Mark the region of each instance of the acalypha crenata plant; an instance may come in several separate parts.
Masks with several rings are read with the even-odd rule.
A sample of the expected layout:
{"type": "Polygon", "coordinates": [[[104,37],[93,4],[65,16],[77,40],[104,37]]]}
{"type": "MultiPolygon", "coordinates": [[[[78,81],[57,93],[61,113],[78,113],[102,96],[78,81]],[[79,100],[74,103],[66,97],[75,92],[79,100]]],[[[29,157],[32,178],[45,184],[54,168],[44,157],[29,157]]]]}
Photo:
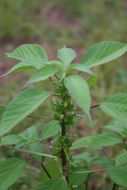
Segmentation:
{"type": "MultiPolygon", "coordinates": [[[[38,45],[34,44],[25,44],[18,47],[11,53],[7,53],[8,57],[18,60],[18,63],[11,68],[7,73],[0,77],[4,77],[9,74],[21,71],[32,69],[32,74],[21,92],[7,105],[0,105],[0,144],[1,148],[7,149],[11,150],[11,154],[8,159],[1,161],[0,166],[0,190],[5,190],[17,182],[18,179],[24,175],[27,177],[28,173],[27,170],[35,167],[36,180],[33,187],[29,187],[34,190],[86,190],[91,189],[90,183],[92,176],[100,173],[105,175],[105,179],[109,179],[110,188],[104,182],[105,187],[100,187],[100,189],[110,189],[114,190],[120,188],[127,189],[127,94],[121,92],[105,99],[96,104],[90,103],[92,102],[90,90],[96,83],[97,77],[93,70],[93,67],[110,62],[124,54],[127,50],[127,44],[113,41],[105,41],[94,45],[86,52],[79,63],[75,63],[76,53],[72,48],[63,47],[57,51],[58,60],[49,60],[46,51],[38,45]],[[77,134],[78,129],[76,123],[84,116],[87,124],[94,132],[94,119],[91,115],[91,110],[100,109],[109,116],[108,123],[102,127],[99,133],[91,132],[91,135],[80,138],[77,134]],[[19,129],[17,134],[14,129],[25,119],[27,124],[27,117],[32,117],[34,111],[37,110],[50,97],[53,111],[53,119],[48,115],[49,122],[43,126],[42,115],[34,118],[42,124],[38,127],[35,123],[24,130],[19,129]],[[43,83],[46,79],[52,86],[51,91],[43,89],[43,85],[39,87],[36,83],[43,83]],[[115,146],[118,153],[107,155],[104,151],[104,147],[110,147],[110,151],[115,146]],[[40,167],[36,168],[36,164],[32,165],[34,159],[40,167]],[[96,169],[96,164],[99,164],[100,168],[96,169]],[[33,87],[35,83],[36,88],[33,87]]],[[[46,110],[46,107],[41,108],[46,110]]]]}

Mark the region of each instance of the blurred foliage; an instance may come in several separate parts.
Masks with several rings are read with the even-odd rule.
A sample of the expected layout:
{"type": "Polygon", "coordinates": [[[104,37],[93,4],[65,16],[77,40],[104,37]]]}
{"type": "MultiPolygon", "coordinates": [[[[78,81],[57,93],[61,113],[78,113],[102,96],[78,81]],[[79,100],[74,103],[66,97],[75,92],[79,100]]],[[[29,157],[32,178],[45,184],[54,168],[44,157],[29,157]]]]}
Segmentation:
{"type": "Polygon", "coordinates": [[[33,31],[36,27],[37,17],[37,11],[38,11],[41,4],[41,0],[35,1],[31,0],[33,1],[19,0],[20,1],[14,0],[1,0],[0,3],[0,38],[1,40],[6,38],[19,39],[32,37],[34,33],[33,31]]]}
{"type": "Polygon", "coordinates": [[[126,40],[126,35],[127,29],[126,22],[127,10],[126,12],[127,5],[126,1],[122,0],[103,0],[62,0],[64,1],[54,0],[50,1],[40,0],[35,1],[33,0],[29,1],[21,0],[18,1],[14,0],[0,0],[0,40],[6,39],[17,40],[31,39],[40,40],[43,42],[62,44],[68,43],[70,44],[86,46],[87,43],[90,44],[94,41],[100,41],[105,39],[109,39],[122,41],[126,40]],[[121,26],[118,25],[121,24],[121,26]],[[82,38],[79,37],[82,36],[82,38]]]}

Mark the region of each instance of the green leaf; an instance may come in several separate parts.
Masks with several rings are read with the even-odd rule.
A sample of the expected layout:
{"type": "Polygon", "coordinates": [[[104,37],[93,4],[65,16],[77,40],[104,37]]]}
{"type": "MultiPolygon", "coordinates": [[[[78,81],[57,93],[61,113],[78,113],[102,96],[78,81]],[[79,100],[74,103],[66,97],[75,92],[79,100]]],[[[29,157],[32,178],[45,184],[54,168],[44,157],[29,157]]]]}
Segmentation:
{"type": "Polygon", "coordinates": [[[19,134],[20,138],[21,138],[27,142],[28,144],[33,142],[38,138],[38,134],[37,129],[35,126],[33,126],[26,129],[26,130],[19,134]]]}
{"type": "Polygon", "coordinates": [[[93,135],[94,136],[90,136],[84,137],[79,139],[73,143],[71,149],[84,148],[98,149],[102,149],[103,147],[112,146],[117,144],[122,143],[122,141],[119,135],[118,135],[111,133],[103,133],[95,136],[93,135]]]}
{"type": "MultiPolygon", "coordinates": [[[[10,141],[9,142],[11,143],[11,139],[12,139],[12,142],[14,141],[15,142],[16,141],[16,138],[18,142],[17,143],[15,143],[17,145],[15,146],[17,148],[25,147],[31,144],[36,143],[37,141],[39,141],[39,138],[38,138],[38,131],[37,131],[37,128],[35,126],[32,126],[32,127],[28,128],[26,130],[20,133],[18,135],[8,135],[8,136],[5,136],[5,137],[10,137],[10,141]],[[13,138],[13,136],[14,136],[14,140],[12,138],[13,138]],[[11,137],[12,136],[12,138],[11,137]],[[19,139],[19,141],[18,140],[19,139]]],[[[7,142],[8,143],[8,139],[7,138],[5,138],[5,144],[7,142]]],[[[4,137],[2,137],[1,139],[4,139],[4,137]]],[[[31,150],[34,151],[34,150],[31,150]]],[[[36,151],[37,151],[37,150],[36,151]]]]}
{"type": "Polygon", "coordinates": [[[47,92],[39,89],[30,89],[22,92],[13,99],[6,108],[6,109],[2,117],[0,127],[0,135],[2,135],[8,132],[17,124],[27,116],[35,110],[46,100],[49,95],[47,92]]]}
{"type": "Polygon", "coordinates": [[[79,106],[87,115],[90,120],[90,111],[91,99],[89,89],[87,83],[84,79],[77,75],[71,75],[73,76],[66,77],[64,80],[65,87],[66,87],[68,91],[71,96],[76,102],[79,106]]]}
{"type": "Polygon", "coordinates": [[[74,161],[74,164],[86,163],[90,164],[93,158],[92,158],[88,152],[83,152],[73,157],[74,161]]]}
{"type": "Polygon", "coordinates": [[[42,159],[42,155],[41,157],[40,154],[41,153],[43,152],[43,149],[38,137],[38,133],[37,128],[36,126],[31,126],[33,127],[28,128],[24,131],[18,135],[17,135],[20,139],[17,144],[15,143],[16,144],[16,148],[19,147],[17,148],[26,147],[28,149],[28,153],[31,153],[32,157],[39,161],[39,163],[42,159]],[[39,152],[39,156],[38,154],[39,152]]]}
{"type": "Polygon", "coordinates": [[[117,42],[113,41],[106,41],[96,44],[89,49],[83,57],[81,63],[86,65],[86,66],[90,68],[95,66],[98,65],[106,63],[111,61],[119,57],[124,54],[127,50],[127,45],[124,43],[117,42]]]}
{"type": "MultiPolygon", "coordinates": [[[[39,141],[35,141],[31,143],[28,145],[28,150],[32,152],[34,152],[43,153],[43,149],[41,143],[39,141]]],[[[32,157],[39,161],[40,163],[42,161],[42,157],[39,156],[41,155],[32,154],[32,157]]]]}
{"type": "Polygon", "coordinates": [[[71,62],[75,59],[76,55],[75,51],[73,49],[64,47],[60,49],[59,49],[57,53],[58,57],[64,64],[65,68],[69,66],[71,62]]]}
{"type": "Polygon", "coordinates": [[[24,160],[13,158],[9,159],[7,159],[7,160],[0,163],[0,190],[7,190],[10,186],[16,182],[21,175],[22,175],[26,165],[26,162],[24,160]]]}
{"type": "Polygon", "coordinates": [[[42,65],[42,61],[40,62],[35,61],[37,60],[26,60],[28,61],[23,61],[13,66],[8,72],[1,76],[2,77],[3,75],[3,77],[9,74],[14,73],[21,71],[30,70],[34,69],[38,70],[47,65],[53,65],[60,68],[61,67],[62,69],[62,63],[59,61],[54,61],[56,60],[52,61],[44,61],[42,65]]]}
{"type": "Polygon", "coordinates": [[[69,70],[75,70],[87,73],[91,75],[93,75],[95,74],[91,71],[93,70],[91,70],[86,66],[82,64],[71,64],[69,68],[69,70]]]}
{"type": "Polygon", "coordinates": [[[118,168],[112,167],[114,168],[109,169],[108,173],[109,171],[109,175],[113,182],[114,182],[120,186],[125,187],[123,188],[127,188],[127,168],[118,168]]]}
{"type": "Polygon", "coordinates": [[[119,121],[114,121],[114,122],[103,127],[105,127],[105,128],[120,134],[123,135],[125,134],[123,133],[127,133],[127,124],[123,123],[119,121]]]}
{"type": "Polygon", "coordinates": [[[34,190],[47,190],[45,189],[50,190],[68,190],[68,186],[65,180],[60,178],[56,179],[52,179],[44,181],[40,183],[36,186],[34,190]]]}
{"type": "Polygon", "coordinates": [[[77,172],[76,174],[76,172],[74,173],[72,172],[69,177],[69,181],[72,186],[75,187],[73,186],[78,187],[75,189],[79,188],[77,189],[81,188],[79,186],[84,184],[87,179],[88,174],[87,173],[83,173],[83,175],[81,172],[81,174],[77,172]]]}
{"type": "MultiPolygon", "coordinates": [[[[29,151],[34,152],[42,153],[43,151],[43,149],[38,137],[38,133],[37,128],[36,126],[33,126],[27,129],[23,132],[18,135],[22,138],[23,142],[24,140],[24,145],[27,145],[29,151]]],[[[40,155],[32,154],[32,157],[36,159],[40,162],[42,158],[41,159],[40,155]]]]}
{"type": "Polygon", "coordinates": [[[52,60],[50,61],[44,62],[45,67],[47,65],[52,65],[56,66],[60,68],[63,68],[63,63],[60,61],[56,60],[52,60]]]}
{"type": "MultiPolygon", "coordinates": [[[[38,133],[37,128],[36,126],[33,126],[27,129],[23,132],[18,135],[22,138],[22,141],[20,141],[24,143],[24,146],[28,145],[27,146],[28,150],[32,152],[36,152],[41,153],[43,152],[43,149],[38,137],[38,133]]],[[[40,155],[32,154],[32,157],[39,161],[40,162],[42,158],[41,159],[40,155]]],[[[23,144],[22,145],[23,147],[23,144]]]]}
{"type": "Polygon", "coordinates": [[[48,60],[47,55],[44,49],[39,46],[40,45],[32,44],[25,44],[23,45],[22,45],[17,48],[11,53],[7,53],[7,55],[8,57],[23,61],[32,60],[37,61],[35,62],[41,61],[45,61],[43,60],[47,61],[48,60]]]}
{"type": "Polygon", "coordinates": [[[95,136],[92,141],[90,145],[90,147],[92,147],[94,149],[103,149],[101,148],[111,146],[122,143],[122,140],[120,136],[116,134],[112,133],[102,133],[102,134],[95,136]]]}
{"type": "Polygon", "coordinates": [[[33,74],[30,78],[30,79],[27,84],[29,84],[42,81],[47,79],[52,76],[57,72],[59,71],[59,68],[54,65],[48,65],[43,67],[39,70],[38,70],[34,73],[33,74]]]}
{"type": "Polygon", "coordinates": [[[113,166],[114,164],[114,160],[111,159],[105,156],[101,156],[103,155],[99,156],[95,157],[97,156],[95,156],[92,161],[92,164],[95,164],[93,165],[98,164],[100,165],[104,168],[108,168],[113,166]]]}
{"type": "Polygon", "coordinates": [[[52,121],[46,125],[42,128],[41,139],[43,140],[49,138],[58,134],[61,130],[60,126],[58,122],[59,121],[54,121],[56,120],[52,121]]]}
{"type": "Polygon", "coordinates": [[[6,76],[8,74],[20,71],[24,71],[24,70],[33,68],[35,69],[39,69],[44,66],[44,64],[48,62],[48,58],[46,53],[44,49],[42,49],[39,45],[33,44],[25,44],[23,45],[22,45],[15,49],[12,53],[7,53],[8,57],[16,59],[22,61],[19,64],[15,65],[5,74],[2,76],[6,76]]]}
{"type": "Polygon", "coordinates": [[[16,144],[21,141],[21,137],[17,135],[8,135],[1,138],[1,145],[12,145],[16,144]]]}
{"type": "Polygon", "coordinates": [[[118,94],[113,96],[101,103],[101,109],[106,113],[112,117],[118,119],[116,120],[121,120],[119,121],[127,123],[127,94],[121,93],[122,94],[118,94]]]}
{"type": "Polygon", "coordinates": [[[89,88],[93,87],[97,81],[97,78],[94,76],[90,76],[92,77],[89,77],[87,81],[89,88]]]}
{"type": "MultiPolygon", "coordinates": [[[[4,75],[4,76],[9,74],[21,71],[33,69],[37,69],[38,67],[38,66],[34,64],[36,66],[32,66],[34,65],[29,63],[29,62],[21,62],[15,65],[5,74],[4,75]]],[[[41,66],[42,68],[42,65],[41,66]]],[[[40,66],[39,65],[39,67],[40,67],[40,66]]]]}
{"type": "Polygon", "coordinates": [[[124,151],[117,156],[115,160],[115,165],[118,166],[127,165],[127,151],[124,150],[124,151]]]}
{"type": "MultiPolygon", "coordinates": [[[[6,73],[1,76],[2,77],[3,77],[9,74],[18,72],[27,70],[31,70],[34,69],[35,70],[36,69],[37,70],[43,67],[45,62],[42,64],[42,60],[41,62],[37,62],[36,60],[25,60],[27,61],[23,61],[15,65],[6,73]]],[[[47,61],[46,63],[48,63],[47,61]]]]}
{"type": "Polygon", "coordinates": [[[89,147],[89,146],[92,141],[94,137],[95,136],[86,136],[88,137],[83,137],[75,141],[72,145],[71,149],[73,150],[74,149],[81,148],[85,148],[89,147]]]}

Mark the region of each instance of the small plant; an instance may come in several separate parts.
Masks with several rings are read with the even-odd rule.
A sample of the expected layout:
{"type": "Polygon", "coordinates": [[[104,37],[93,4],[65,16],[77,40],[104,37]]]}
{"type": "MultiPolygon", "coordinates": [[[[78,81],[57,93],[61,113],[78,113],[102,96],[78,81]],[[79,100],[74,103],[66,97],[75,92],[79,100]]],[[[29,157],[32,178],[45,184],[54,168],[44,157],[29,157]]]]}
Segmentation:
{"type": "MultiPolygon", "coordinates": [[[[14,157],[6,159],[0,163],[0,190],[6,190],[22,175],[26,167],[26,164],[30,165],[31,161],[26,161],[24,154],[19,155],[23,158],[15,157],[15,152],[24,153],[30,156],[30,159],[36,159],[40,164],[40,177],[38,177],[38,183],[31,189],[36,190],[50,189],[53,190],[70,190],[81,189],[79,190],[89,189],[89,182],[91,174],[102,171],[106,173],[111,182],[112,190],[116,190],[119,186],[127,189],[127,135],[127,93],[119,93],[97,104],[93,105],[91,100],[90,89],[95,83],[96,75],[93,73],[92,68],[98,65],[104,64],[117,58],[124,54],[127,50],[127,44],[111,41],[105,41],[95,45],[88,50],[83,57],[79,64],[72,63],[76,57],[76,53],[73,49],[64,47],[57,52],[58,60],[49,61],[46,52],[39,45],[29,44],[22,45],[12,52],[6,55],[10,58],[16,59],[20,62],[13,67],[4,76],[11,73],[22,71],[29,69],[33,69],[35,70],[25,86],[25,89],[19,94],[6,106],[0,106],[0,119],[1,117],[0,127],[1,147],[10,148],[14,157]],[[20,122],[27,117],[30,117],[32,112],[34,112],[46,99],[51,97],[54,116],[54,119],[44,126],[43,127],[39,135],[37,126],[31,126],[24,131],[17,134],[10,134],[11,130],[20,122]],[[94,127],[93,119],[91,116],[91,110],[98,107],[112,118],[112,121],[104,126],[101,133],[83,137],[75,140],[76,132],[75,124],[83,115],[79,114],[76,104],[79,106],[88,120],[89,127],[94,127]],[[27,88],[32,84],[41,82],[48,79],[54,90],[50,93],[44,90],[36,88],[27,88]],[[118,155],[106,156],[104,153],[104,147],[114,146],[117,145],[118,151],[117,150],[118,155]],[[50,154],[45,152],[42,148],[44,142],[49,142],[49,150],[45,148],[50,154]],[[101,169],[92,169],[97,164],[101,165],[101,169]],[[88,76],[86,80],[81,76],[84,72],[88,76]]],[[[38,121],[42,117],[37,117],[38,121]]]]}

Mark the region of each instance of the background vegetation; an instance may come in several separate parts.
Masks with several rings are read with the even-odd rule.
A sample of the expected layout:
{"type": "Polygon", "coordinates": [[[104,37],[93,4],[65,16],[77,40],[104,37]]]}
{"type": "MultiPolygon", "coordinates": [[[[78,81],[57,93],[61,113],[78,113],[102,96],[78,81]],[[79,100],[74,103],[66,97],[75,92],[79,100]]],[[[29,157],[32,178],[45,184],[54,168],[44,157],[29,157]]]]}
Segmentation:
{"type": "MultiPolygon", "coordinates": [[[[0,3],[0,75],[6,72],[14,62],[6,58],[5,53],[12,50],[19,45],[23,43],[38,43],[45,48],[49,55],[49,58],[56,58],[56,50],[62,46],[66,45],[75,49],[78,55],[76,60],[78,61],[87,49],[95,43],[106,40],[112,40],[126,42],[127,40],[127,0],[65,0],[61,1],[57,0],[48,1],[44,0],[31,1],[21,0],[1,0],[0,3]]],[[[105,66],[97,67],[96,70],[99,76],[95,86],[92,90],[94,94],[94,98],[93,102],[97,103],[101,100],[110,95],[120,91],[125,92],[127,84],[127,60],[127,55],[116,61],[105,66]]],[[[0,104],[7,104],[23,87],[28,75],[27,71],[24,76],[22,73],[12,75],[0,80],[0,104]]],[[[36,179],[35,171],[28,174],[10,189],[26,190],[30,189],[34,183],[32,179],[36,179]]],[[[105,174],[97,174],[94,178],[90,185],[92,189],[102,189],[103,185],[105,190],[111,187],[105,174]],[[101,176],[102,180],[98,180],[101,176]],[[106,180],[106,188],[104,185],[106,180]]],[[[47,102],[45,107],[40,109],[35,115],[43,116],[43,120],[37,122],[37,126],[44,124],[48,121],[52,118],[52,111],[49,102],[47,102]]],[[[102,117],[102,115],[97,109],[94,113],[94,118],[95,125],[94,132],[98,133],[109,118],[102,117]]],[[[78,130],[77,132],[79,136],[84,136],[85,134],[90,132],[85,120],[81,120],[78,124],[78,130]]],[[[15,129],[14,133],[21,131],[35,122],[35,118],[30,118],[21,124],[15,129]]],[[[6,157],[11,157],[11,151],[2,149],[0,151],[0,160],[2,160],[6,157]]],[[[49,88],[49,84],[45,82],[44,86],[49,88]]],[[[107,154],[109,150],[105,149],[107,154]]]]}

